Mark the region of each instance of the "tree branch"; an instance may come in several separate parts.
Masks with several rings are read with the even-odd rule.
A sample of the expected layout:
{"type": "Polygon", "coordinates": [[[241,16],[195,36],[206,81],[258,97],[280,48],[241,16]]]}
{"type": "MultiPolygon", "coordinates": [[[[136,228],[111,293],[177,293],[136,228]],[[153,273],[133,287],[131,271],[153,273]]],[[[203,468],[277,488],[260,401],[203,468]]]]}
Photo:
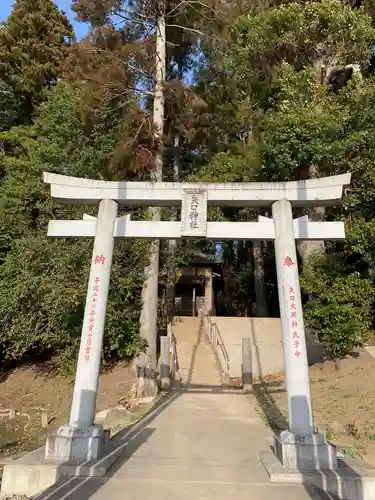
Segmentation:
{"type": "Polygon", "coordinates": [[[141,69],[134,66],[128,62],[123,60],[120,58],[116,56],[115,55],[115,59],[122,64],[127,67],[131,69],[131,70],[140,74],[146,78],[148,79],[152,79],[154,77],[141,69]]]}
{"type": "MultiPolygon", "coordinates": [[[[146,21],[142,21],[134,19],[133,19],[118,12],[117,12],[112,15],[115,15],[119,17],[123,20],[128,22],[137,24],[143,26],[144,26],[145,22],[146,21]]],[[[115,25],[119,24],[123,21],[119,21],[118,23],[115,23],[115,25]]]]}
{"type": "Polygon", "coordinates": [[[149,20],[153,19],[153,17],[148,16],[139,12],[132,10],[124,9],[122,7],[120,11],[117,11],[113,10],[114,15],[120,15],[119,12],[123,12],[129,14],[135,15],[140,17],[141,18],[149,20]]]}
{"type": "Polygon", "coordinates": [[[214,35],[210,35],[199,30],[192,28],[175,24],[166,24],[167,27],[173,27],[188,31],[190,31],[198,34],[202,36],[203,37],[211,38],[219,41],[220,40],[219,37],[218,37],[214,35]]]}
{"type": "Polygon", "coordinates": [[[192,6],[194,4],[196,4],[208,9],[209,10],[215,14],[219,19],[223,16],[220,16],[218,12],[211,6],[204,3],[198,0],[182,0],[180,3],[175,6],[172,10],[165,14],[167,18],[169,16],[181,6],[185,4],[192,6]]]}

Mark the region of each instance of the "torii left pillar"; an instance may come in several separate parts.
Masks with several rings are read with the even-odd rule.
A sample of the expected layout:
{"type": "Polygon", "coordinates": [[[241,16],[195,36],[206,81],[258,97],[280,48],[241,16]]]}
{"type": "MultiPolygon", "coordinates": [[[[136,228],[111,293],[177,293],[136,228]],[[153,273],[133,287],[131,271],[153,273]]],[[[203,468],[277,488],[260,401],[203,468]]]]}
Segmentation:
{"type": "Polygon", "coordinates": [[[47,439],[44,458],[49,459],[72,461],[85,461],[98,460],[103,453],[106,442],[106,434],[101,426],[94,424],[97,392],[99,377],[104,328],[114,244],[114,230],[118,208],[117,202],[109,199],[100,201],[96,226],[95,237],[83,324],[73,397],[69,424],[61,426],[55,435],[51,436],[47,439]]]}

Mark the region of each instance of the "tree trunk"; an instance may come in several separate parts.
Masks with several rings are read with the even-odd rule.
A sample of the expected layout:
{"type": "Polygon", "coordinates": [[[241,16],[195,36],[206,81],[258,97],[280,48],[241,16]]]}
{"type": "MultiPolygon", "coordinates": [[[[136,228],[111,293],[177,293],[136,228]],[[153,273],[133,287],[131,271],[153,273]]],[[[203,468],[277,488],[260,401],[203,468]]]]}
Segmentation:
{"type": "MultiPolygon", "coordinates": [[[[306,264],[308,260],[312,253],[325,251],[325,246],[323,241],[305,240],[301,240],[297,242],[297,249],[303,266],[306,264]]],[[[325,212],[325,208],[323,207],[304,208],[304,215],[308,215],[310,221],[316,222],[324,220],[325,212]]],[[[303,172],[303,179],[312,179],[318,177],[318,173],[316,167],[312,164],[308,165],[308,169],[303,172]]]]}
{"type": "Polygon", "coordinates": [[[254,288],[256,304],[256,317],[268,317],[267,298],[265,283],[264,268],[264,264],[263,241],[253,241],[253,252],[254,274],[254,288]]]}
{"type": "MultiPolygon", "coordinates": [[[[359,64],[352,64],[344,66],[338,65],[337,59],[333,58],[328,64],[324,64],[322,60],[316,60],[314,65],[317,81],[325,85],[329,85],[332,77],[336,71],[351,70],[352,74],[361,75],[361,69],[359,64]]],[[[324,242],[320,241],[302,240],[297,243],[297,249],[303,265],[305,265],[312,253],[325,251],[324,242]]],[[[308,216],[310,221],[315,222],[323,221],[325,216],[325,207],[316,207],[304,210],[304,214],[308,216]]],[[[310,179],[317,178],[318,174],[316,166],[310,163],[307,168],[303,169],[301,179],[310,179]]]]}
{"type": "MultiPolygon", "coordinates": [[[[142,305],[140,323],[140,336],[148,342],[147,351],[136,359],[137,384],[136,391],[137,397],[154,396],[157,391],[155,374],[157,353],[157,322],[159,267],[159,257],[160,243],[158,239],[151,243],[149,263],[145,270],[145,279],[142,291],[142,305]]],[[[161,182],[163,175],[163,156],[164,152],[163,141],[164,115],[164,86],[166,67],[166,40],[165,17],[165,3],[160,2],[156,25],[155,82],[153,108],[154,139],[156,148],[154,168],[151,177],[152,182],[161,182]]],[[[161,211],[159,207],[151,207],[150,211],[151,221],[161,221],[161,211]]]]}
{"type": "MultiPolygon", "coordinates": [[[[324,252],[325,250],[325,246],[323,241],[305,240],[301,240],[297,242],[297,249],[303,266],[308,262],[309,258],[313,253],[324,252]]],[[[315,222],[323,221],[325,214],[325,207],[315,207],[310,209],[305,209],[304,213],[308,216],[310,221],[315,222]]]]}

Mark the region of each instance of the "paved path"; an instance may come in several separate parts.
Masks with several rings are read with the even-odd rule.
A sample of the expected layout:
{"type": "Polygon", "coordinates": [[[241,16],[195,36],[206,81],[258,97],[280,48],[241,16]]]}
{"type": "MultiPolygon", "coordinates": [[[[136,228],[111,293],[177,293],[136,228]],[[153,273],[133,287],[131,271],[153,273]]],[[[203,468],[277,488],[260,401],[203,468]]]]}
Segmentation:
{"type": "Polygon", "coordinates": [[[51,494],[42,495],[43,500],[87,500],[198,500],[227,500],[231,498],[238,500],[309,500],[321,498],[312,493],[308,493],[302,485],[291,485],[271,484],[264,468],[257,455],[258,451],[265,450],[271,445],[271,434],[243,394],[227,391],[191,388],[173,396],[155,411],[156,416],[149,419],[148,423],[135,429],[124,454],[112,469],[109,477],[84,479],[71,477],[51,494]]]}

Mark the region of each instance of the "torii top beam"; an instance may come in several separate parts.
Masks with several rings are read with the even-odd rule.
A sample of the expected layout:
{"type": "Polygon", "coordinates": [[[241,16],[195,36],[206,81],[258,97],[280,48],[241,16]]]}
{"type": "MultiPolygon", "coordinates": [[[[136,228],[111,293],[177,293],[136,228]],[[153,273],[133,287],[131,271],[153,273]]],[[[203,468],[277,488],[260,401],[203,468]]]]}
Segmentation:
{"type": "Polygon", "coordinates": [[[253,206],[270,206],[273,202],[283,199],[289,200],[293,206],[331,206],[339,203],[342,196],[343,188],[350,184],[351,173],[302,181],[278,182],[232,183],[183,183],[159,182],[155,183],[147,182],[123,182],[92,180],[44,172],[44,182],[51,185],[51,197],[61,203],[96,205],[103,199],[113,199],[121,206],[133,207],[146,206],[176,206],[181,204],[184,190],[206,191],[208,205],[215,206],[232,206],[236,207],[253,206]]]}

